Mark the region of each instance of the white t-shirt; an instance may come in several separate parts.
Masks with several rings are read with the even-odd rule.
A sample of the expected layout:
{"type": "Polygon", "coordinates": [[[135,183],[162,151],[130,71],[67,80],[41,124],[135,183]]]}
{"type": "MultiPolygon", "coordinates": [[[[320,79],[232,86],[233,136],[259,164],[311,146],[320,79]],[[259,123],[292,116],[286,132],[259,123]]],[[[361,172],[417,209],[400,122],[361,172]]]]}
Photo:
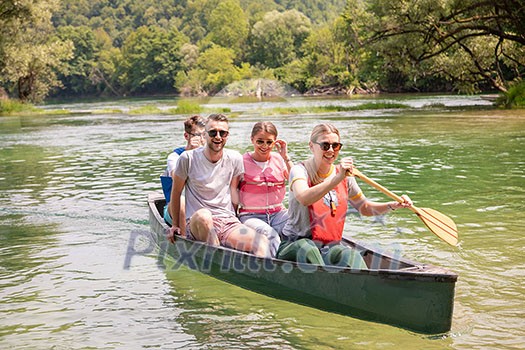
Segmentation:
{"type": "Polygon", "coordinates": [[[167,158],[167,167],[166,171],[168,176],[171,176],[172,171],[174,171],[178,160],[180,156],[185,150],[185,146],[177,147],[172,153],[171,152],[167,158]]]}
{"type": "Polygon", "coordinates": [[[180,156],[175,169],[175,174],[179,177],[186,180],[185,189],[186,219],[190,218],[196,211],[202,208],[208,208],[214,216],[223,217],[228,217],[235,216],[234,210],[231,199],[231,194],[230,183],[234,177],[244,174],[244,168],[242,156],[239,152],[227,149],[223,149],[223,157],[218,162],[214,163],[210,162],[204,155],[205,146],[200,148],[183,152],[180,156]]]}

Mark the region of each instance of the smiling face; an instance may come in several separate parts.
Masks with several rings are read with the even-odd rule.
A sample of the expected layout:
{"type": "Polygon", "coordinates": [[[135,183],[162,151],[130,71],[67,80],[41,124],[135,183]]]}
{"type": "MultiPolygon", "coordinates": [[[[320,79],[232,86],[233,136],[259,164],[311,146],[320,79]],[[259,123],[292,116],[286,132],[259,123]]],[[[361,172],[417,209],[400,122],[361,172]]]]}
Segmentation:
{"type": "Polygon", "coordinates": [[[227,122],[221,121],[209,120],[206,125],[205,130],[206,130],[205,134],[206,144],[208,149],[212,154],[216,154],[221,152],[226,144],[229,133],[229,126],[227,122]]]}
{"type": "Polygon", "coordinates": [[[272,134],[265,131],[260,131],[251,137],[251,141],[254,147],[254,151],[252,155],[253,158],[258,161],[265,161],[269,159],[272,150],[276,140],[276,136],[272,134]]]}
{"type": "Polygon", "coordinates": [[[309,145],[314,157],[315,162],[321,171],[329,169],[331,165],[335,162],[338,156],[340,149],[338,146],[336,151],[332,145],[335,143],[337,144],[340,142],[340,138],[338,134],[334,133],[325,133],[320,135],[315,141],[311,141],[309,145]],[[328,150],[324,150],[321,144],[326,143],[331,144],[328,150]]]}
{"type": "Polygon", "coordinates": [[[205,143],[205,129],[203,126],[197,125],[193,125],[191,132],[186,132],[184,133],[184,137],[187,141],[188,145],[191,145],[195,147],[199,147],[204,145],[205,143]]]}

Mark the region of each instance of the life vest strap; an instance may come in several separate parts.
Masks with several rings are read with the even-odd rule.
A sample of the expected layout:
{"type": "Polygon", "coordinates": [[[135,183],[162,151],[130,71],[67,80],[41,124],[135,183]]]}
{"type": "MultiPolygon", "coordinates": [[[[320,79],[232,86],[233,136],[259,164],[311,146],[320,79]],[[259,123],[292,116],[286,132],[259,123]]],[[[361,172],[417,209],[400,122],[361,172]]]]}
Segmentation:
{"type": "Polygon", "coordinates": [[[276,205],[260,206],[241,206],[239,210],[240,213],[248,211],[259,210],[266,210],[273,211],[277,209],[279,209],[279,210],[284,208],[284,205],[280,204],[276,205]]]}
{"type": "Polygon", "coordinates": [[[243,182],[246,184],[260,186],[273,187],[277,186],[281,186],[285,185],[285,182],[253,182],[245,181],[247,182],[243,182]]]}

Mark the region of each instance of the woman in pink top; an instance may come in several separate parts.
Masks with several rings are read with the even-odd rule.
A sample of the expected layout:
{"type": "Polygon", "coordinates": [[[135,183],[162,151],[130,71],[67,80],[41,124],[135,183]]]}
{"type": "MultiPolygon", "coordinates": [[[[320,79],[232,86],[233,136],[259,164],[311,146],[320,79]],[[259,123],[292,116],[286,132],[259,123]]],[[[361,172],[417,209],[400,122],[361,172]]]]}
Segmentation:
{"type": "Polygon", "coordinates": [[[245,171],[239,185],[239,205],[238,212],[240,221],[270,239],[270,253],[274,257],[281,242],[280,235],[288,217],[287,210],[282,203],[286,193],[286,183],[292,163],[287,154],[287,143],[283,140],[277,139],[278,133],[274,124],[270,122],[259,122],[254,125],[251,135],[251,141],[254,147],[253,152],[244,153],[243,158],[245,171]],[[271,152],[275,145],[278,152],[271,152]]]}

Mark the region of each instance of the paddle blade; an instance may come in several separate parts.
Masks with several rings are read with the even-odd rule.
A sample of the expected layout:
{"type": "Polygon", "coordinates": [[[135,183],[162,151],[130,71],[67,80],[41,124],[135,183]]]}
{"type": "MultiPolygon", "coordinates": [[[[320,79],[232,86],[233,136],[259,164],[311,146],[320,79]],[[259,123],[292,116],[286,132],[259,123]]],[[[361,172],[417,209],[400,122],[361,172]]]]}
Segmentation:
{"type": "Polygon", "coordinates": [[[431,231],[444,241],[451,245],[456,246],[458,242],[458,233],[456,225],[452,219],[445,215],[435,210],[428,208],[417,208],[416,213],[429,229],[431,231]]]}

